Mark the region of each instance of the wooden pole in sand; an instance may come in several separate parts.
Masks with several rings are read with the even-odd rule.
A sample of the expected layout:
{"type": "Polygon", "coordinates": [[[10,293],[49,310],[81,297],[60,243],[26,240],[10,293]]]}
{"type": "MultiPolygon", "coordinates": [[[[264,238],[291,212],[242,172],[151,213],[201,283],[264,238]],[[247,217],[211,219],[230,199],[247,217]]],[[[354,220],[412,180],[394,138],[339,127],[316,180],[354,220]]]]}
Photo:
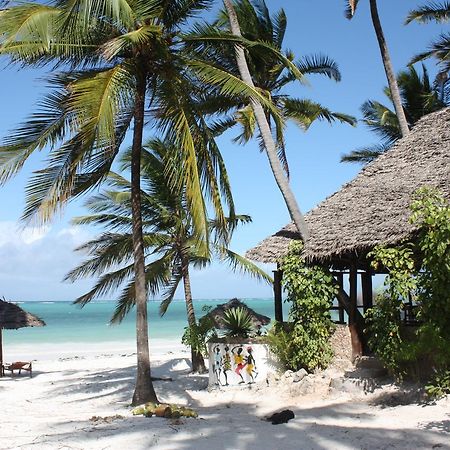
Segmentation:
{"type": "Polygon", "coordinates": [[[0,377],[2,377],[4,372],[3,371],[3,353],[2,336],[2,329],[0,326],[0,377]]]}

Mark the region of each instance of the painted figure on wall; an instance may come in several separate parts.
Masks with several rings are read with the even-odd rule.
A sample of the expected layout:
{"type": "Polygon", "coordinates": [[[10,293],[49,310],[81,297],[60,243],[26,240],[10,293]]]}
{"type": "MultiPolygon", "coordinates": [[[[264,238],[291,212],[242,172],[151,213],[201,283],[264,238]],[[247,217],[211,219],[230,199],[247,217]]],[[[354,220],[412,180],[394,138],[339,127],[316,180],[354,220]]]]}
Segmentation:
{"type": "Polygon", "coordinates": [[[247,349],[246,366],[246,372],[250,379],[249,384],[255,382],[255,379],[257,375],[256,367],[256,363],[255,360],[253,356],[253,351],[252,347],[248,347],[247,349]]]}
{"type": "MultiPolygon", "coordinates": [[[[236,345],[232,346],[224,343],[219,343],[213,345],[210,349],[210,383],[219,386],[227,386],[247,383],[252,384],[256,382],[261,368],[259,366],[260,360],[260,356],[257,349],[250,345],[236,345]]],[[[264,364],[262,371],[264,375],[264,364]]]]}
{"type": "Polygon", "coordinates": [[[222,371],[224,375],[225,381],[225,386],[229,386],[228,380],[228,376],[227,372],[231,371],[231,357],[229,351],[230,350],[228,346],[225,346],[224,350],[225,352],[222,359],[222,371]]]}
{"type": "Polygon", "coordinates": [[[220,376],[222,369],[222,360],[221,353],[219,345],[214,346],[214,372],[216,380],[215,384],[220,385],[220,376]]]}
{"type": "Polygon", "coordinates": [[[234,356],[234,364],[236,365],[235,372],[240,378],[241,381],[238,383],[241,384],[245,383],[245,381],[242,375],[242,371],[246,365],[243,353],[243,347],[241,346],[236,346],[231,349],[234,356]]]}

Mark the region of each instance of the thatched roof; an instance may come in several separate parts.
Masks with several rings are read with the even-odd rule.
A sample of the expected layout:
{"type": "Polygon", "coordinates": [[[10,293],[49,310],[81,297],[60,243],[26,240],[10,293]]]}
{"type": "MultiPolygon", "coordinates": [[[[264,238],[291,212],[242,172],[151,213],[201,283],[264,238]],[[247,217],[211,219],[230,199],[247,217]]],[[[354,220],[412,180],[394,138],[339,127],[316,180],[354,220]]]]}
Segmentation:
{"type": "Polygon", "coordinates": [[[0,328],[11,329],[16,329],[26,327],[30,327],[45,326],[45,322],[40,319],[32,314],[25,311],[17,305],[0,299],[0,328]]]}
{"type": "MultiPolygon", "coordinates": [[[[363,254],[377,244],[393,244],[411,236],[415,229],[409,222],[411,196],[419,188],[426,185],[438,187],[450,199],[450,107],[429,115],[419,121],[408,136],[400,140],[387,152],[368,165],[352,180],[309,212],[305,217],[310,229],[310,238],[305,247],[305,256],[311,260],[321,261],[348,255],[363,254]]],[[[253,260],[268,263],[278,262],[287,252],[290,242],[294,239],[300,239],[295,226],[291,223],[247,252],[246,256],[253,260]]]]}
{"type": "Polygon", "coordinates": [[[225,315],[225,312],[231,309],[238,308],[242,308],[247,311],[250,316],[254,329],[269,324],[271,320],[270,318],[264,315],[258,313],[236,298],[234,298],[224,304],[220,304],[210,311],[206,316],[211,318],[214,324],[214,327],[218,329],[225,329],[225,324],[223,320],[225,315]]]}

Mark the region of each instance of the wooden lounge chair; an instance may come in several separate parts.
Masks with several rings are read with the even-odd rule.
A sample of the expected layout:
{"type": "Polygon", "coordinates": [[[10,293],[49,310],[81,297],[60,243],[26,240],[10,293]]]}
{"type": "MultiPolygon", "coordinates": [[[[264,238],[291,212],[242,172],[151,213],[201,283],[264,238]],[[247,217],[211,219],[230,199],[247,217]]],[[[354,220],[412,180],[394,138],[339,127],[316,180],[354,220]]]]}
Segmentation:
{"type": "Polygon", "coordinates": [[[18,374],[20,375],[22,370],[30,372],[29,373],[30,377],[32,377],[32,363],[30,362],[26,362],[18,361],[10,364],[6,364],[2,365],[2,371],[4,376],[6,370],[11,372],[11,376],[14,376],[14,371],[18,369],[18,374]]]}

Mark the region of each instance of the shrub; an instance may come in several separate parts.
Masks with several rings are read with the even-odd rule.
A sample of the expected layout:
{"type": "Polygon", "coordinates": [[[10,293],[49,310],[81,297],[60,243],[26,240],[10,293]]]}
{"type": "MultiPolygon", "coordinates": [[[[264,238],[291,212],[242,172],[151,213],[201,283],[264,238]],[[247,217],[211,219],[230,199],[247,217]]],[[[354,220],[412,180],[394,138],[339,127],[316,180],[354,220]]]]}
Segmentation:
{"type": "Polygon", "coordinates": [[[433,398],[440,398],[450,393],[450,370],[442,370],[435,375],[430,382],[425,388],[426,394],[433,398]]]}
{"type": "Polygon", "coordinates": [[[300,255],[302,247],[300,243],[294,243],[282,263],[284,285],[287,295],[287,300],[290,304],[289,320],[290,324],[285,330],[279,326],[273,327],[268,336],[270,348],[286,369],[297,370],[304,368],[309,371],[327,366],[332,359],[333,353],[329,340],[333,326],[329,312],[333,299],[337,292],[331,275],[319,266],[307,266],[300,255]]]}
{"type": "MultiPolygon", "coordinates": [[[[201,354],[205,357],[209,356],[208,355],[207,342],[211,339],[217,336],[214,326],[214,322],[209,316],[205,315],[199,319],[198,323],[193,327],[187,326],[182,337],[182,343],[187,346],[191,347],[193,351],[201,354]]],[[[212,308],[207,306],[203,308],[203,312],[207,312],[212,308]]]]}
{"type": "Polygon", "coordinates": [[[417,378],[429,377],[432,372],[445,373],[450,367],[450,204],[438,191],[424,188],[418,191],[411,206],[411,222],[417,224],[420,230],[414,243],[405,243],[393,248],[378,246],[368,255],[373,258],[373,267],[383,266],[389,273],[385,280],[385,291],[367,315],[369,345],[389,370],[400,379],[405,375],[417,378]],[[413,301],[420,324],[413,333],[407,334],[407,329],[402,327],[399,315],[403,302],[408,299],[413,301]]]}

